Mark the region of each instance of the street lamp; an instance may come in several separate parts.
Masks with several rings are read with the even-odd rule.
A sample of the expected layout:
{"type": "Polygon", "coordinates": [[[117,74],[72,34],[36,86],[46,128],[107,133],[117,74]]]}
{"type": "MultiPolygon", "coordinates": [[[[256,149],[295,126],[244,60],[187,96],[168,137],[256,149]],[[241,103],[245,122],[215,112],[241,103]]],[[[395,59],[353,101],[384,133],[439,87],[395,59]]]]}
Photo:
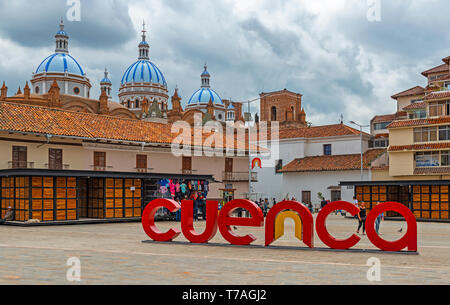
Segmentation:
{"type": "Polygon", "coordinates": [[[370,125],[362,125],[357,123],[353,121],[350,121],[350,123],[356,125],[360,127],[360,131],[361,147],[361,181],[363,181],[363,140],[362,136],[363,130],[361,130],[365,127],[370,127],[370,125]]]}
{"type": "Polygon", "coordinates": [[[260,100],[260,98],[258,98],[244,102],[240,102],[243,104],[247,104],[248,106],[248,113],[247,118],[243,118],[248,122],[248,145],[249,165],[249,177],[248,175],[249,188],[248,199],[251,200],[252,192],[251,181],[252,181],[251,177],[252,173],[251,163],[252,163],[250,151],[250,125],[251,119],[250,104],[256,101],[260,100]]]}

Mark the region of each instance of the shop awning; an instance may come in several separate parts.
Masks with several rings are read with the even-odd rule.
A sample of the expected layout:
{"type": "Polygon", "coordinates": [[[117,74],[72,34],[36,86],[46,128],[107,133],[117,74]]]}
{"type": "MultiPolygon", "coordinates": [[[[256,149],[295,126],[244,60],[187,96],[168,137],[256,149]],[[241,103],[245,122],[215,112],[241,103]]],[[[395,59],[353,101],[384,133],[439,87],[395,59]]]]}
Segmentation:
{"type": "Polygon", "coordinates": [[[62,177],[70,177],[93,178],[114,178],[137,179],[165,179],[163,178],[171,179],[202,180],[212,182],[217,182],[212,175],[177,174],[161,173],[144,173],[124,172],[102,171],[91,171],[69,170],[59,170],[37,169],[8,169],[6,170],[0,170],[0,177],[33,176],[62,177]]]}

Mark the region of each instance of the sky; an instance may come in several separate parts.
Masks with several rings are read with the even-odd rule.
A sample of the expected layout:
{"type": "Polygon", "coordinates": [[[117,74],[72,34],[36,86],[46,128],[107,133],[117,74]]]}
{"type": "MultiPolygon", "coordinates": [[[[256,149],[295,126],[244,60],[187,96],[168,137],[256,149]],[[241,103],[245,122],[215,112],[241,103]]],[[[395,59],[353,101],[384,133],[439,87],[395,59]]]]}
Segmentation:
{"type": "MultiPolygon", "coordinates": [[[[150,60],[162,71],[168,84],[169,96],[173,95],[174,89],[177,85],[184,105],[200,86],[200,76],[206,61],[211,77],[211,86],[224,99],[246,101],[258,98],[260,93],[286,89],[303,94],[303,106],[307,114],[307,120],[314,125],[336,124],[342,114],[346,123],[353,121],[368,125],[374,115],[394,113],[397,107],[392,95],[418,85],[426,86],[426,79],[419,73],[443,63],[441,59],[450,55],[450,6],[447,0],[245,0],[39,0],[0,0],[0,81],[5,81],[11,95],[24,86],[43,59],[54,52],[54,36],[59,28],[59,20],[63,17],[70,38],[69,45],[70,54],[81,64],[92,84],[91,97],[98,97],[100,93],[99,83],[102,78],[105,67],[109,70],[116,102],[122,76],[130,64],[137,60],[143,20],[147,29],[147,40],[150,44],[150,60]],[[71,20],[72,13],[77,1],[80,3],[79,20],[71,20]]],[[[259,102],[254,102],[251,109],[252,113],[259,112],[259,102]]]]}

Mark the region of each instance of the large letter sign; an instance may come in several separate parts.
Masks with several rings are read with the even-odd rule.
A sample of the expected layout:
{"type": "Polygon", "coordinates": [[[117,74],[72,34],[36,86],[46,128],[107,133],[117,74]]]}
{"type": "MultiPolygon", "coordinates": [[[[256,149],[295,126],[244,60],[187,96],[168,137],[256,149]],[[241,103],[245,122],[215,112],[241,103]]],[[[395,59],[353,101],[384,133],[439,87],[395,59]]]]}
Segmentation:
{"type": "MultiPolygon", "coordinates": [[[[143,229],[152,240],[163,242],[169,242],[175,239],[181,232],[177,229],[171,229],[165,233],[160,232],[155,225],[154,218],[156,211],[163,206],[173,212],[177,212],[181,207],[181,225],[184,236],[192,243],[207,243],[213,238],[219,229],[224,239],[234,245],[248,246],[255,241],[256,237],[251,234],[243,235],[237,235],[231,228],[235,226],[260,227],[264,225],[264,218],[262,210],[254,203],[248,200],[234,200],[226,204],[218,214],[218,201],[207,201],[207,218],[205,230],[202,234],[196,233],[193,226],[193,201],[182,201],[182,206],[173,200],[165,199],[157,199],[148,204],[143,213],[142,220],[143,229]],[[238,209],[244,209],[250,212],[251,218],[233,217],[232,213],[238,209]]],[[[405,205],[394,202],[388,202],[377,205],[368,215],[366,221],[366,230],[368,239],[377,247],[383,251],[401,251],[406,248],[412,252],[417,252],[417,224],[414,215],[405,205]],[[408,227],[406,234],[400,240],[392,242],[382,239],[375,231],[374,225],[377,216],[388,211],[394,211],[404,216],[408,227]]],[[[284,234],[284,219],[293,218],[296,228],[296,237],[301,240],[310,248],[314,248],[314,221],[313,216],[306,206],[298,202],[292,201],[283,201],[272,207],[266,217],[265,238],[265,247],[269,246],[284,234]]],[[[317,216],[315,228],[320,239],[324,244],[333,249],[346,250],[351,248],[358,244],[360,237],[354,234],[343,240],[336,239],[329,233],[326,227],[326,219],[333,211],[344,210],[355,216],[360,210],[355,205],[344,201],[338,201],[326,205],[317,216]]]]}
{"type": "Polygon", "coordinates": [[[157,228],[154,221],[154,217],[158,209],[164,207],[168,209],[172,212],[178,211],[181,207],[176,201],[167,199],[156,199],[147,205],[143,213],[142,218],[142,222],[143,228],[147,235],[152,239],[156,241],[163,242],[169,242],[176,238],[182,232],[176,229],[171,229],[165,233],[161,233],[157,228]]]}
{"type": "Polygon", "coordinates": [[[232,230],[231,226],[237,226],[260,227],[264,225],[264,216],[262,210],[254,203],[248,200],[238,199],[229,202],[224,206],[220,212],[219,219],[219,229],[223,237],[229,242],[234,245],[249,245],[257,239],[251,234],[243,236],[239,236],[235,234],[232,230]],[[239,208],[243,208],[250,212],[251,218],[243,218],[231,217],[232,212],[239,208]]]}
{"type": "Polygon", "coordinates": [[[311,213],[306,206],[300,203],[292,201],[284,201],[277,204],[269,210],[266,219],[265,241],[265,245],[268,246],[275,241],[275,223],[278,216],[280,212],[287,210],[292,210],[296,212],[300,217],[302,224],[303,238],[303,242],[312,249],[314,247],[313,238],[314,234],[313,227],[313,217],[311,213]]]}
{"type": "Polygon", "coordinates": [[[191,242],[200,244],[209,242],[217,233],[218,219],[218,201],[207,201],[206,204],[206,227],[204,233],[200,234],[196,233],[193,227],[193,211],[194,205],[193,201],[189,200],[182,200],[182,206],[181,213],[182,231],[185,237],[191,242]]]}
{"type": "Polygon", "coordinates": [[[348,202],[341,201],[337,201],[326,205],[321,211],[317,217],[316,222],[316,230],[319,237],[322,241],[324,243],[331,248],[334,249],[346,250],[351,248],[357,244],[361,238],[354,234],[350,238],[343,240],[339,240],[334,238],[328,231],[326,227],[326,219],[329,215],[331,213],[337,210],[344,210],[348,212],[353,216],[359,213],[360,209],[355,206],[355,205],[348,202]]]}
{"type": "Polygon", "coordinates": [[[366,220],[366,230],[368,238],[375,246],[384,251],[400,251],[407,247],[409,251],[417,252],[417,223],[414,215],[409,208],[402,204],[394,202],[387,202],[376,206],[376,207],[371,210],[366,220]],[[381,238],[376,232],[374,226],[377,216],[387,211],[393,211],[402,215],[405,219],[407,223],[407,232],[400,240],[393,242],[387,241],[381,238]]]}

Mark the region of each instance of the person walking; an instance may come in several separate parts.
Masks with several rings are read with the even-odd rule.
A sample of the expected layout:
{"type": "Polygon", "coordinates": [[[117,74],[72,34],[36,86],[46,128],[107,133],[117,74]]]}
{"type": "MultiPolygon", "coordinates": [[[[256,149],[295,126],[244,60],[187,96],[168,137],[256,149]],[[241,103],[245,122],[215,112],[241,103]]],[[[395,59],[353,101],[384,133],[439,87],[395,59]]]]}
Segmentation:
{"type": "Polygon", "coordinates": [[[356,233],[359,234],[361,228],[362,226],[363,232],[362,234],[365,235],[365,231],[366,213],[366,207],[364,202],[361,202],[359,206],[360,210],[360,211],[357,215],[359,222],[358,228],[356,233]]]}
{"type": "MultiPolygon", "coordinates": [[[[377,234],[380,235],[379,230],[381,222],[382,221],[384,221],[384,213],[381,213],[381,214],[377,216],[375,223],[375,229],[377,234]]],[[[377,202],[377,205],[381,204],[379,203],[381,202],[377,202]]]]}

